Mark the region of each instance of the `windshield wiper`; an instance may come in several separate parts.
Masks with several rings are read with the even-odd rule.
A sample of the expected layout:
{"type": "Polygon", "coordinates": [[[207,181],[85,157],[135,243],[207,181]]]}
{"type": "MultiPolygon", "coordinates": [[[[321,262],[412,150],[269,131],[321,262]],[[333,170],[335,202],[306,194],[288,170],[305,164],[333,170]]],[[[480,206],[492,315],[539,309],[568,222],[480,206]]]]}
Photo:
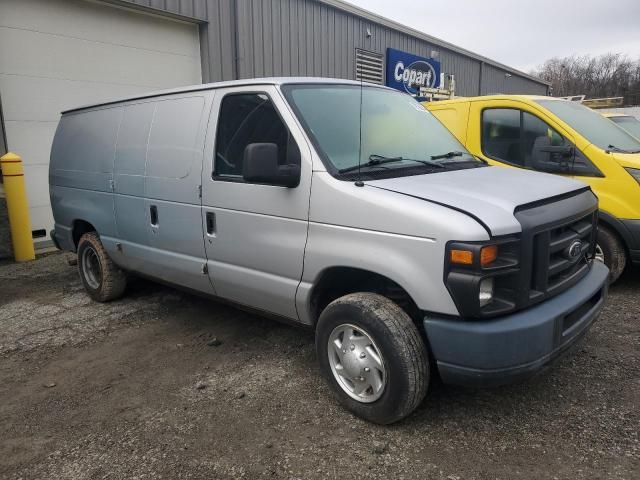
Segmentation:
{"type": "Polygon", "coordinates": [[[640,150],[625,150],[610,144],[607,148],[606,153],[609,153],[610,151],[614,151],[619,153],[632,154],[640,153],[640,150]]]}
{"type": "Polygon", "coordinates": [[[457,151],[451,151],[444,154],[436,155],[432,155],[430,160],[448,159],[461,156],[463,155],[463,152],[457,151]]]}
{"type": "Polygon", "coordinates": [[[388,157],[375,154],[369,155],[369,160],[365,163],[348,167],[338,170],[339,173],[345,173],[358,170],[358,169],[376,166],[384,164],[405,161],[411,161],[438,168],[447,168],[440,164],[427,160],[421,160],[403,157],[399,156],[395,157],[388,157]]]}

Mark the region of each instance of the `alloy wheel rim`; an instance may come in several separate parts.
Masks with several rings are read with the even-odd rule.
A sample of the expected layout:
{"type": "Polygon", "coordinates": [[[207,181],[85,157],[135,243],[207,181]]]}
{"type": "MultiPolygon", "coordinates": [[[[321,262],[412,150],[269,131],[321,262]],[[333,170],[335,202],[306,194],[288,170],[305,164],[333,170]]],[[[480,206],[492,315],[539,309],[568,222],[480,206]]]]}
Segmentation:
{"type": "Polygon", "coordinates": [[[82,257],[82,270],[86,283],[93,289],[98,289],[100,285],[102,276],[100,262],[97,253],[93,247],[89,246],[83,250],[82,257]]]}
{"type": "Polygon", "coordinates": [[[380,349],[376,345],[371,336],[363,329],[351,324],[341,324],[332,331],[328,340],[328,354],[331,370],[336,380],[345,393],[354,399],[362,403],[370,403],[376,401],[384,392],[387,380],[384,362],[380,349]]]}

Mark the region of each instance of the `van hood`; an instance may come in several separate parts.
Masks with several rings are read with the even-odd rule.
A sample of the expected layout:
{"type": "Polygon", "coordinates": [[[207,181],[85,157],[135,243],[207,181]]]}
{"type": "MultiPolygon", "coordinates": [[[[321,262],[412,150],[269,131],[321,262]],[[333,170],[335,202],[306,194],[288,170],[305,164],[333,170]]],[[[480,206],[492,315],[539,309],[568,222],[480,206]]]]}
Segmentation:
{"type": "Polygon", "coordinates": [[[485,167],[453,171],[449,171],[420,175],[369,181],[364,183],[369,186],[387,190],[440,204],[468,214],[474,217],[489,230],[490,234],[495,236],[521,232],[521,226],[514,216],[516,207],[587,188],[584,183],[559,176],[513,168],[495,167],[485,167]]]}

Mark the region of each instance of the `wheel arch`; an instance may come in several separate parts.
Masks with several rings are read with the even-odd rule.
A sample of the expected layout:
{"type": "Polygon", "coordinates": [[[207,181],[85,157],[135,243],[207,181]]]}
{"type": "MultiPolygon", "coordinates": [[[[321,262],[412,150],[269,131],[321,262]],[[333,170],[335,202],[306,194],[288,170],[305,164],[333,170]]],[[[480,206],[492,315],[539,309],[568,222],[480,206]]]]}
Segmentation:
{"type": "Polygon", "coordinates": [[[72,222],[72,234],[73,244],[76,251],[77,251],[78,244],[81,237],[86,233],[93,232],[97,233],[97,229],[89,222],[85,220],[81,219],[77,219],[72,222]]]}
{"type": "Polygon", "coordinates": [[[420,315],[420,310],[412,297],[404,287],[389,277],[367,269],[345,266],[332,266],[324,269],[317,275],[310,292],[308,301],[309,317],[312,325],[316,324],[319,317],[326,306],[334,300],[350,293],[363,292],[378,293],[388,298],[396,303],[417,323],[421,322],[420,315]]]}
{"type": "Polygon", "coordinates": [[[632,239],[631,234],[621,221],[612,215],[600,209],[598,221],[599,226],[601,224],[618,236],[622,243],[625,250],[625,254],[629,257],[630,248],[629,245],[632,244],[632,239]]]}

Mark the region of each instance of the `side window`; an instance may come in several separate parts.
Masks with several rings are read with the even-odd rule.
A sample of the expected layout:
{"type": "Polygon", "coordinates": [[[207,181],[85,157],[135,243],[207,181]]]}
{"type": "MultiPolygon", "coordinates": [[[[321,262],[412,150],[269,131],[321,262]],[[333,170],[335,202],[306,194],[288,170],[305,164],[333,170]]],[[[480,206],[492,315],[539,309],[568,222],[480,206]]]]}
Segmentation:
{"type": "Polygon", "coordinates": [[[289,131],[277,112],[270,98],[265,93],[243,93],[241,94],[230,94],[224,97],[221,103],[216,138],[214,169],[214,176],[218,178],[226,178],[230,180],[242,180],[243,160],[245,148],[251,143],[275,143],[278,148],[278,161],[280,165],[300,163],[300,154],[298,148],[289,131]]]}
{"type": "Polygon", "coordinates": [[[571,144],[555,130],[542,120],[535,116],[523,111],[522,124],[522,137],[525,165],[526,166],[539,171],[559,173],[570,171],[572,158],[571,149],[571,144]]]}
{"type": "Polygon", "coordinates": [[[578,175],[600,175],[600,173],[582,153],[573,147],[572,143],[541,119],[532,114],[517,109],[495,108],[482,111],[482,152],[489,157],[523,167],[551,173],[570,173],[578,175]]]}
{"type": "Polygon", "coordinates": [[[520,111],[515,109],[503,109],[498,108],[484,110],[482,114],[482,149],[485,155],[491,158],[522,166],[525,166],[521,146],[520,136],[521,132],[521,127],[520,111]]]}

